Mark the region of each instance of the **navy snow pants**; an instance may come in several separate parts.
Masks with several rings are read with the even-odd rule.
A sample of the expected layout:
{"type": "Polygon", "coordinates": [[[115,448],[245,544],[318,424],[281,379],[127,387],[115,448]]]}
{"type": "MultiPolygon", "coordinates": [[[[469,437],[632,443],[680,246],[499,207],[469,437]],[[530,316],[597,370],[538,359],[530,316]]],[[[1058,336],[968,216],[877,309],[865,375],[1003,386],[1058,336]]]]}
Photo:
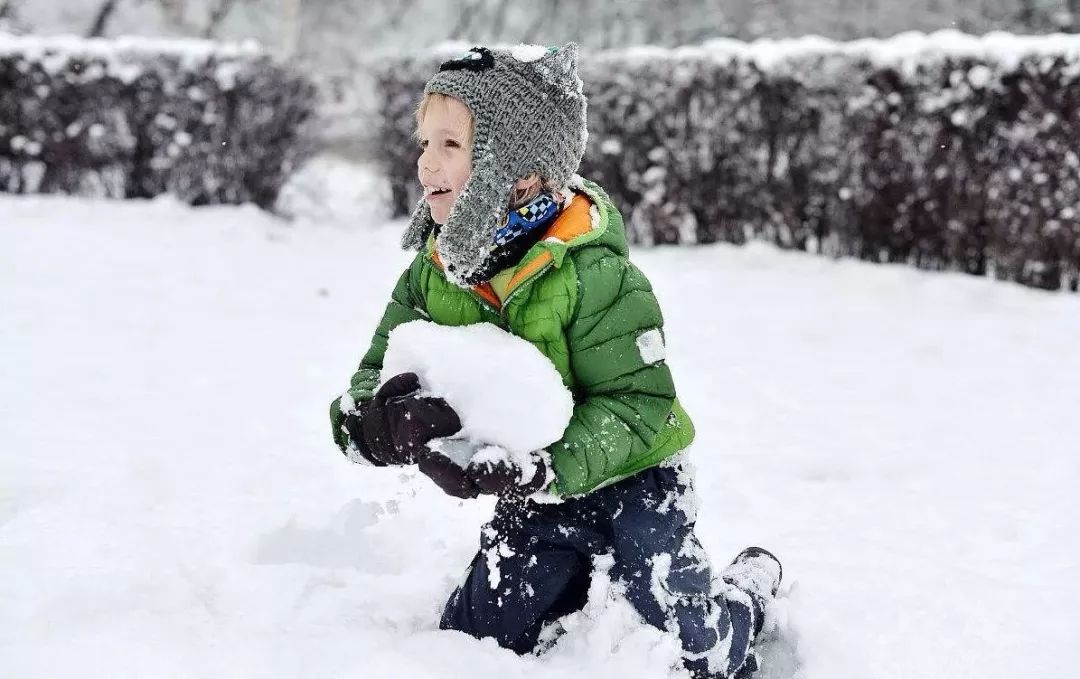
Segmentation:
{"type": "Polygon", "coordinates": [[[690,475],[679,465],[649,468],[620,482],[555,505],[505,499],[499,501],[493,519],[482,529],[480,550],[473,559],[464,583],[450,597],[441,620],[440,628],[461,631],[478,638],[493,637],[500,645],[521,654],[536,651],[542,630],[562,616],[581,609],[586,602],[594,556],[607,554],[614,558],[610,578],[621,583],[630,602],[646,622],[680,637],[685,664],[695,678],[748,676],[757,666],[751,647],[755,632],[751,598],[723,582],[714,586],[707,557],[694,534],[694,510],[690,475]]]}

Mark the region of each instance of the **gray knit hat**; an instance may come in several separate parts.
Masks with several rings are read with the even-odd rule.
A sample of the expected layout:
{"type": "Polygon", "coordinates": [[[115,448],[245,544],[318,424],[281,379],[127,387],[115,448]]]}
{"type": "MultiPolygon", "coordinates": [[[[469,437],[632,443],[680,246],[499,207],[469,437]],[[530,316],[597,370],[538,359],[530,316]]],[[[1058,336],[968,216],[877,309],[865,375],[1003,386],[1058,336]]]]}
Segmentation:
{"type": "MultiPolygon", "coordinates": [[[[577,45],[570,43],[560,49],[528,45],[507,49],[473,48],[463,56],[443,63],[438,73],[427,83],[424,94],[439,93],[459,98],[471,111],[475,119],[471,174],[453,206],[446,224],[441,227],[435,244],[448,278],[464,288],[490,252],[495,231],[505,222],[515,181],[533,173],[562,188],[578,170],[587,142],[586,101],[577,69],[577,45]]],[[[421,199],[403,236],[403,248],[422,248],[434,225],[427,202],[421,199]]]]}

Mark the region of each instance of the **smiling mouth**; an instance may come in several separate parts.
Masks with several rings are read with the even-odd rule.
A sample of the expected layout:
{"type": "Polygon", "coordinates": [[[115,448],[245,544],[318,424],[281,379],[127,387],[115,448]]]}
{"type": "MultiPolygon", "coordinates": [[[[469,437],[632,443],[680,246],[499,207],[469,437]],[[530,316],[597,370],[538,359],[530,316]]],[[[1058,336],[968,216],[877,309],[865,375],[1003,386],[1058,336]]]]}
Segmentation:
{"type": "Polygon", "coordinates": [[[450,193],[450,189],[430,189],[427,194],[427,198],[432,198],[447,195],[450,193]]]}

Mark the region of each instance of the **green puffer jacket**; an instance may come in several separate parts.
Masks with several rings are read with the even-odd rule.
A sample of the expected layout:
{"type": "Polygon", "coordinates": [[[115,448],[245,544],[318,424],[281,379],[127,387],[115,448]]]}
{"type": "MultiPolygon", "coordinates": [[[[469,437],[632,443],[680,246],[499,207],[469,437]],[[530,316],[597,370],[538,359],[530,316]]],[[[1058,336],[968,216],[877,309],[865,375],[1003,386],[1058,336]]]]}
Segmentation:
{"type": "Polygon", "coordinates": [[[542,239],[521,260],[500,300],[488,284],[467,291],[446,280],[432,244],[420,252],[399,280],[369,348],[352,380],[344,406],[340,397],[330,406],[334,440],[344,452],[350,442],[342,421],[353,404],[370,400],[377,385],[390,331],[404,322],[422,319],[451,327],[490,322],[532,343],[555,365],[574,397],[575,409],[561,441],[549,446],[556,478],[549,491],[562,496],[582,494],[652,467],[687,447],[694,438],[694,427],[677,400],[670,371],[665,362],[661,312],[648,280],[629,260],[622,218],[607,196],[596,184],[586,181],[577,187],[577,194],[542,239]]]}

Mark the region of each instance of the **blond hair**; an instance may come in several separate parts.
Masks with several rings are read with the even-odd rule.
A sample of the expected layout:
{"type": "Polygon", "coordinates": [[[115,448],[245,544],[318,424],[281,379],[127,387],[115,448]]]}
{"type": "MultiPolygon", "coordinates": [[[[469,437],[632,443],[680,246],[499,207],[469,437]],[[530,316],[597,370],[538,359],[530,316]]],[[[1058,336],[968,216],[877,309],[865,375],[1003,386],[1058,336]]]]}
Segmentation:
{"type": "MultiPolygon", "coordinates": [[[[439,93],[429,93],[424,96],[418,105],[415,114],[415,118],[417,126],[414,132],[414,137],[419,138],[421,132],[420,127],[425,117],[430,104],[434,102],[446,105],[452,100],[458,101],[464,105],[464,103],[454,97],[439,93]]],[[[466,107],[469,112],[468,118],[464,125],[456,131],[467,141],[467,145],[471,146],[473,139],[475,122],[471,110],[466,107]]]]}
{"type": "MultiPolygon", "coordinates": [[[[541,177],[539,182],[530,182],[528,186],[520,187],[515,184],[509,200],[509,209],[515,209],[532,201],[543,191],[555,192],[557,189],[551,181],[541,177]]],[[[414,138],[419,139],[421,131],[420,127],[432,102],[446,104],[451,100],[458,100],[454,97],[440,93],[426,93],[415,110],[415,118],[417,126],[413,134],[414,138]]],[[[471,147],[474,138],[475,126],[475,120],[470,109],[467,122],[457,131],[467,142],[467,146],[471,147]]],[[[533,179],[537,175],[531,175],[520,179],[533,179]]]]}

